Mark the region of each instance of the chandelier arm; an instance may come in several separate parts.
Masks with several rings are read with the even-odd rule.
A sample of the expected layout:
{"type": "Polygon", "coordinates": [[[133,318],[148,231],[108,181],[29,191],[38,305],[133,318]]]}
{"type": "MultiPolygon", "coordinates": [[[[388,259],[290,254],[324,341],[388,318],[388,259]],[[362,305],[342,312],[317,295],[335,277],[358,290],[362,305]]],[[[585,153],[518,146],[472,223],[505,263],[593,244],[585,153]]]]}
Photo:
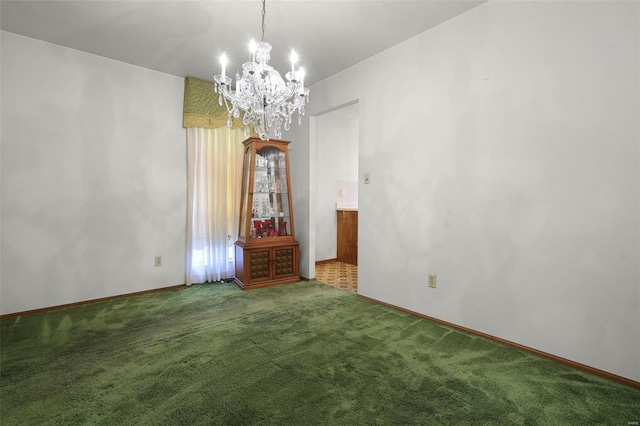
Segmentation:
{"type": "Polygon", "coordinates": [[[222,89],[222,98],[224,101],[225,106],[230,116],[232,114],[233,108],[230,108],[228,100],[231,100],[233,106],[235,103],[235,101],[231,92],[231,91],[228,86],[224,85],[222,89]]]}

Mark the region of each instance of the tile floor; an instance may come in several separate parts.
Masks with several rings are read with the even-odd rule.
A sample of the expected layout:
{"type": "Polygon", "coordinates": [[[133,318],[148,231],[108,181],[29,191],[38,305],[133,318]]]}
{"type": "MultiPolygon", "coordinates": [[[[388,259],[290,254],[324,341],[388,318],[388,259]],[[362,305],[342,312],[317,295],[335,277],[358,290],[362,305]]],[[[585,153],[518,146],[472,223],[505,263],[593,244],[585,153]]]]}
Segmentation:
{"type": "Polygon", "coordinates": [[[323,283],[345,290],[357,293],[357,266],[336,261],[336,262],[325,263],[316,265],[316,280],[323,283]]]}

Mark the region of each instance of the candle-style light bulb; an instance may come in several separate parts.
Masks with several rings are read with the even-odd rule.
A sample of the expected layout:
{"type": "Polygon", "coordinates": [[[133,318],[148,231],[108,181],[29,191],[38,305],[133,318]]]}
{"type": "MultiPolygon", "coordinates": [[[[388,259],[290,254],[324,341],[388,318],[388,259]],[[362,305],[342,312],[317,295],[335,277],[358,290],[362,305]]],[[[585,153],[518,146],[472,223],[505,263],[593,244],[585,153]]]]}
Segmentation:
{"type": "Polygon", "coordinates": [[[255,41],[253,38],[250,40],[249,47],[249,48],[251,56],[251,61],[254,62],[255,62],[255,55],[257,48],[257,46],[255,41]]]}
{"type": "Polygon", "coordinates": [[[292,47],[290,58],[292,67],[291,72],[292,72],[292,76],[295,76],[295,63],[297,62],[298,58],[298,56],[294,49],[292,47]]]}
{"type": "Polygon", "coordinates": [[[228,60],[225,52],[224,51],[220,58],[220,62],[222,67],[222,79],[224,82],[224,80],[226,76],[226,67],[228,60]]]}

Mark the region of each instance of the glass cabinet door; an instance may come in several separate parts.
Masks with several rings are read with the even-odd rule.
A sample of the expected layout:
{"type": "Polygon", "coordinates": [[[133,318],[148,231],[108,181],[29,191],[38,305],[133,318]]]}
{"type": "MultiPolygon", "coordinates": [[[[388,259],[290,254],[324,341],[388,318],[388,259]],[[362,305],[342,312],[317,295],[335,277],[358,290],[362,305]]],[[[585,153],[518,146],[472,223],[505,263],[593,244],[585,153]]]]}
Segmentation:
{"type": "Polygon", "coordinates": [[[252,203],[251,210],[250,239],[269,238],[291,235],[290,221],[291,215],[287,182],[287,160],[285,152],[274,146],[265,146],[256,151],[254,173],[253,191],[251,195],[252,203]]]}

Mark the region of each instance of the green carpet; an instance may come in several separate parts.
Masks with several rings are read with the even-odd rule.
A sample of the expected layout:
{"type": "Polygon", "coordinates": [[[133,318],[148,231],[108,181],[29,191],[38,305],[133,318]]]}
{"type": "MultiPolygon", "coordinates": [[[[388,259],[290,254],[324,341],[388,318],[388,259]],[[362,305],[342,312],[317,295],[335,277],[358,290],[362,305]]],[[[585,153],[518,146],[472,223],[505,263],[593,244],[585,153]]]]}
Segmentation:
{"type": "Polygon", "coordinates": [[[231,284],[206,284],[10,318],[1,320],[1,425],[212,425],[553,425],[627,425],[640,420],[640,391],[477,337],[471,336],[356,297],[355,295],[313,281],[243,292],[231,284]]]}

